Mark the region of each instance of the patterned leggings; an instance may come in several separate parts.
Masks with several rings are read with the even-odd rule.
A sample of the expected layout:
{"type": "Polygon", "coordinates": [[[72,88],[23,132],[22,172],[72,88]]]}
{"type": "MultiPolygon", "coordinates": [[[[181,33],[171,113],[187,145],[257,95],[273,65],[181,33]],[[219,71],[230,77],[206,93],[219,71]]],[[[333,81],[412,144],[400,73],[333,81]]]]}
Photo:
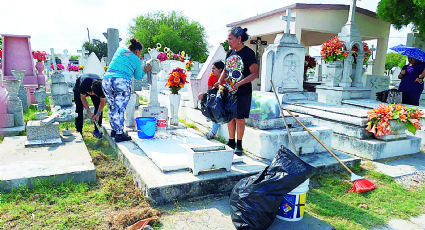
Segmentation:
{"type": "Polygon", "coordinates": [[[109,119],[112,129],[116,131],[116,134],[122,134],[124,125],[124,112],[128,103],[130,98],[131,88],[131,80],[123,78],[110,77],[108,78],[104,78],[102,82],[102,87],[109,105],[109,119]]]}

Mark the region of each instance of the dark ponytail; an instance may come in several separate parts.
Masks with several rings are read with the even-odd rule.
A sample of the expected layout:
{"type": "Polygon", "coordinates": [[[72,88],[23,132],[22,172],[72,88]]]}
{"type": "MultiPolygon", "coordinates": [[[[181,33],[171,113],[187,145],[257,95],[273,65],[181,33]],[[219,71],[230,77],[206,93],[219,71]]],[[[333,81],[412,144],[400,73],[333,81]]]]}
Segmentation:
{"type": "Polygon", "coordinates": [[[130,41],[131,44],[129,45],[128,49],[131,51],[141,50],[143,49],[143,45],[134,38],[131,38],[130,41]]]}
{"type": "Polygon", "coordinates": [[[249,36],[247,33],[248,28],[241,28],[240,26],[236,26],[232,28],[231,27],[230,33],[236,37],[236,38],[240,36],[241,37],[241,41],[244,42],[248,40],[249,36]]]}

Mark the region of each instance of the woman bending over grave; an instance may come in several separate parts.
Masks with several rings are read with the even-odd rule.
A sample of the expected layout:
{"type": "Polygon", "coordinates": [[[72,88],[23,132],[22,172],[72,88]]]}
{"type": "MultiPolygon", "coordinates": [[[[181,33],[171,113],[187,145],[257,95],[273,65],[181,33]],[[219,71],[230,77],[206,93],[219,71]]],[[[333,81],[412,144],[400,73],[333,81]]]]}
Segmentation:
{"type": "MultiPolygon", "coordinates": [[[[101,126],[102,122],[103,109],[105,105],[105,95],[102,89],[102,82],[101,78],[97,74],[84,74],[77,78],[76,83],[73,89],[74,95],[74,100],[76,105],[76,109],[75,111],[78,115],[75,121],[76,131],[82,134],[83,124],[83,111],[85,108],[91,120],[98,122],[99,126],[101,126]],[[90,96],[94,106],[94,113],[90,112],[89,105],[87,100],[87,96],[90,96]]],[[[102,137],[101,133],[95,125],[93,135],[98,138],[102,137]]]]}
{"type": "Polygon", "coordinates": [[[249,118],[252,96],[252,86],[251,82],[258,77],[258,66],[254,51],[248,47],[244,45],[244,42],[248,40],[248,34],[246,33],[247,29],[243,29],[238,26],[230,29],[228,36],[228,42],[230,49],[227,54],[226,57],[225,71],[223,71],[218,81],[215,85],[217,87],[219,83],[228,78],[233,84],[231,91],[235,92],[237,99],[237,117],[228,123],[229,140],[227,144],[231,148],[235,149],[234,153],[240,156],[243,152],[242,143],[245,127],[245,118],[249,118]],[[236,130],[237,132],[237,142],[235,142],[236,130]]]}
{"type": "MultiPolygon", "coordinates": [[[[221,61],[217,61],[213,63],[212,68],[212,72],[209,77],[208,82],[208,90],[212,89],[220,77],[222,72],[224,68],[224,63],[221,61]]],[[[208,138],[206,139],[213,139],[216,134],[220,125],[214,122],[213,121],[213,125],[212,130],[206,133],[205,132],[205,136],[208,138]]],[[[200,93],[198,96],[198,99],[201,100],[204,95],[204,93],[200,93]]],[[[224,81],[220,84],[224,84],[225,83],[224,81]]]]}
{"type": "Polygon", "coordinates": [[[406,104],[419,106],[419,100],[421,95],[424,88],[424,82],[423,80],[425,76],[425,63],[410,57],[408,57],[409,64],[404,66],[398,77],[401,81],[398,89],[402,92],[402,104],[406,104]]]}
{"type": "Polygon", "coordinates": [[[111,137],[114,137],[116,142],[119,142],[131,140],[131,138],[123,133],[124,125],[124,112],[130,98],[132,81],[131,81],[133,74],[135,79],[142,79],[145,73],[151,70],[151,65],[146,65],[143,71],[140,57],[143,47],[141,43],[134,38],[131,38],[128,49],[122,47],[118,48],[113,57],[107,71],[104,76],[102,84],[105,95],[109,105],[109,120],[112,128],[111,137]]]}

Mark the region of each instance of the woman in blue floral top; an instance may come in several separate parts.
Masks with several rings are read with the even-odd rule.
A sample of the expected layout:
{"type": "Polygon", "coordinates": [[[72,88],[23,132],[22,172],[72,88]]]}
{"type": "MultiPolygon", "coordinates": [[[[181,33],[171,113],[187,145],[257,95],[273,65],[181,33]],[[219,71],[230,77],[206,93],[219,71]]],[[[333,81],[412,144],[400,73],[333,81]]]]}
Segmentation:
{"type": "Polygon", "coordinates": [[[229,140],[227,144],[231,148],[235,149],[234,153],[239,156],[243,153],[242,143],[245,127],[245,118],[248,118],[250,110],[252,97],[252,86],[251,82],[258,77],[258,66],[254,51],[248,47],[244,45],[244,42],[248,40],[247,30],[238,26],[233,28],[229,31],[228,38],[228,42],[230,49],[227,54],[225,68],[215,86],[218,87],[218,82],[222,82],[226,78],[231,81],[233,85],[231,91],[235,92],[237,96],[237,117],[228,123],[229,140]],[[235,142],[235,136],[237,139],[235,142]]]}

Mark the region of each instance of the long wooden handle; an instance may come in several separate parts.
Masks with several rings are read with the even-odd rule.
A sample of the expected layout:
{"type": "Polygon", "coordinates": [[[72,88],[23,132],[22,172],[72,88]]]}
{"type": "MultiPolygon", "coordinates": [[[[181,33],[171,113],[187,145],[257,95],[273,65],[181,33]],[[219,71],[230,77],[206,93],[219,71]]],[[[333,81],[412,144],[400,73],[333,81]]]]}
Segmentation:
{"type": "Polygon", "coordinates": [[[287,123],[282,109],[275,89],[273,84],[272,80],[270,80],[271,84],[271,86],[275,95],[280,112],[281,117],[282,116],[284,123],[285,126],[287,130],[289,140],[294,150],[295,155],[299,156],[292,138],[292,136],[287,123]]]}
{"type": "Polygon", "coordinates": [[[285,109],[300,125],[322,145],[337,161],[349,172],[352,174],[354,173],[337,157],[329,148],[328,148],[310,131],[307,127],[292,114],[289,110],[285,108],[285,109]]]}

